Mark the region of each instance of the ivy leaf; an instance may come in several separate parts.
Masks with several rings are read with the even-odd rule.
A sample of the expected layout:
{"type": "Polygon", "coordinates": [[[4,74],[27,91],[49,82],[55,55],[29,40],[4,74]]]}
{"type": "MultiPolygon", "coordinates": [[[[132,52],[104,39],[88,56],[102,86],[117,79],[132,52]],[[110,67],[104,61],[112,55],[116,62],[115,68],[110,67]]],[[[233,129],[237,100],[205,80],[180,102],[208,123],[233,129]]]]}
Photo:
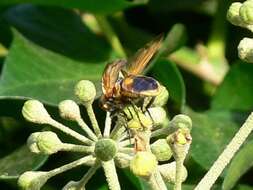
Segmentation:
{"type": "Polygon", "coordinates": [[[201,113],[197,113],[190,110],[186,110],[185,114],[189,115],[191,118],[193,123],[192,134],[193,142],[191,146],[191,155],[195,161],[201,165],[204,169],[209,169],[214,162],[218,157],[219,155],[230,141],[242,123],[245,118],[244,115],[228,112],[211,110],[207,112],[201,113]]]}
{"type": "Polygon", "coordinates": [[[73,93],[73,89],[76,82],[82,79],[91,80],[100,88],[99,86],[103,69],[105,64],[88,62],[83,62],[71,59],[41,47],[33,43],[25,38],[17,32],[14,32],[14,40],[11,47],[4,66],[0,80],[0,98],[16,98],[20,99],[29,98],[38,99],[47,103],[54,105],[65,99],[74,99],[73,93]]]}
{"type": "Polygon", "coordinates": [[[223,182],[222,189],[224,190],[228,190],[232,189],[240,178],[244,174],[250,169],[252,168],[253,164],[253,140],[251,140],[243,146],[235,156],[232,161],[227,170],[225,178],[223,182]]]}
{"type": "Polygon", "coordinates": [[[134,6],[147,3],[149,1],[147,0],[135,0],[131,1],[125,0],[105,0],[107,1],[101,0],[96,0],[96,3],[92,0],[84,0],[86,1],[80,0],[71,1],[67,0],[53,0],[55,1],[47,0],[1,0],[0,5],[4,6],[7,5],[12,5],[22,3],[31,3],[41,5],[52,6],[56,6],[68,8],[73,8],[83,10],[81,11],[86,11],[96,13],[105,14],[112,13],[118,11],[134,6]]]}
{"type": "Polygon", "coordinates": [[[26,171],[39,169],[38,168],[47,160],[48,156],[35,154],[30,152],[26,145],[25,145],[20,148],[9,155],[1,159],[0,160],[0,179],[14,179],[19,177],[19,175],[20,175],[26,171]]]}
{"type": "Polygon", "coordinates": [[[246,111],[252,110],[253,106],[253,100],[252,96],[253,88],[253,64],[244,63],[240,61],[236,63],[235,63],[230,69],[223,82],[217,90],[212,102],[212,108],[215,109],[224,109],[246,111]]]}
{"type": "Polygon", "coordinates": [[[45,7],[30,5],[24,4],[26,5],[21,5],[10,8],[5,14],[5,18],[9,24],[13,26],[23,35],[30,40],[43,47],[54,52],[64,55],[72,59],[85,62],[102,62],[108,59],[110,51],[110,47],[104,39],[95,34],[91,32],[87,26],[83,23],[79,15],[74,11],[61,8],[57,7],[45,7]]]}
{"type": "Polygon", "coordinates": [[[186,97],[185,91],[185,87],[184,82],[180,73],[178,69],[174,63],[166,59],[161,59],[157,61],[152,68],[152,72],[155,78],[159,81],[168,89],[170,96],[171,99],[176,102],[176,103],[181,110],[184,105],[185,105],[185,95],[186,97]]]}

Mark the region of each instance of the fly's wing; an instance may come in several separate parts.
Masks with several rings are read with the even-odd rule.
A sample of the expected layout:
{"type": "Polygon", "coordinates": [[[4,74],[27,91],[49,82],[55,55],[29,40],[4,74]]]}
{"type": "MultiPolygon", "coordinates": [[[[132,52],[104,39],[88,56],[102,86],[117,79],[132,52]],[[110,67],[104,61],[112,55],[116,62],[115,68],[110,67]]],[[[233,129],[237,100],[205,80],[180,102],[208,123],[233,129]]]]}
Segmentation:
{"type": "Polygon", "coordinates": [[[127,67],[127,71],[129,74],[136,75],[141,73],[145,68],[153,56],[161,46],[163,39],[163,35],[159,35],[152,41],[146,44],[144,47],[137,51],[137,52],[132,59],[130,59],[128,64],[127,67]]]}
{"type": "Polygon", "coordinates": [[[102,86],[103,94],[108,97],[111,97],[113,93],[113,89],[117,80],[118,80],[120,70],[125,66],[126,62],[126,60],[117,60],[110,63],[105,67],[105,69],[102,78],[102,86]]]}

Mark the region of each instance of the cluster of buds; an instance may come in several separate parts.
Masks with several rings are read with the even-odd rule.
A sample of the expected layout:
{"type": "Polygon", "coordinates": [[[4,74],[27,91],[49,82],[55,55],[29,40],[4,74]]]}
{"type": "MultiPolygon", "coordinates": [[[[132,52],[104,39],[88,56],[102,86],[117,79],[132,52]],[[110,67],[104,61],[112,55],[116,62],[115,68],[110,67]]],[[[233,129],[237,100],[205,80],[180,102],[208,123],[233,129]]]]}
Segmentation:
{"type": "MultiPolygon", "coordinates": [[[[238,2],[235,2],[231,4],[227,13],[227,19],[233,24],[241,27],[246,28],[252,32],[253,32],[253,0],[246,0],[246,1],[242,3],[238,2]]],[[[251,38],[243,38],[239,44],[238,47],[238,56],[243,60],[247,62],[253,63],[253,39],[251,38]]]]}
{"type": "Polygon", "coordinates": [[[71,181],[62,188],[65,190],[84,190],[87,183],[91,178],[99,167],[103,168],[109,188],[111,190],[119,190],[121,189],[116,170],[116,166],[120,168],[125,168],[129,167],[133,174],[146,180],[152,189],[166,190],[165,181],[174,184],[176,189],[181,189],[181,183],[187,178],[187,171],[183,164],[191,142],[190,132],[192,124],[191,120],[188,116],[180,114],[169,120],[163,107],[166,103],[169,95],[165,87],[163,87],[160,95],[156,97],[151,107],[144,111],[136,106],[131,106],[124,108],[125,116],[119,114],[116,124],[112,124],[109,111],[106,115],[104,130],[103,133],[97,121],[92,105],[96,95],[96,90],[94,84],[89,81],[83,80],[78,82],[75,88],[75,93],[81,103],[85,107],[88,116],[91,122],[91,127],[88,126],[82,118],[78,104],[71,100],[65,100],[59,103],[59,112],[61,117],[77,123],[84,132],[79,133],[52,118],[40,101],[36,100],[27,100],[23,106],[22,113],[25,119],[31,122],[39,124],[47,124],[77,140],[77,144],[66,143],[61,141],[57,134],[51,131],[36,132],[31,134],[27,141],[27,144],[31,152],[38,154],[51,155],[61,151],[78,152],[84,154],[81,158],[72,162],[49,171],[28,171],[22,174],[19,178],[18,183],[21,188],[25,190],[39,190],[46,183],[49,178],[78,166],[82,165],[91,166],[84,176],[78,181],[71,181]],[[174,157],[173,161],[169,163],[164,163],[166,161],[168,162],[174,157]],[[158,164],[161,160],[163,164],[158,164]]]}

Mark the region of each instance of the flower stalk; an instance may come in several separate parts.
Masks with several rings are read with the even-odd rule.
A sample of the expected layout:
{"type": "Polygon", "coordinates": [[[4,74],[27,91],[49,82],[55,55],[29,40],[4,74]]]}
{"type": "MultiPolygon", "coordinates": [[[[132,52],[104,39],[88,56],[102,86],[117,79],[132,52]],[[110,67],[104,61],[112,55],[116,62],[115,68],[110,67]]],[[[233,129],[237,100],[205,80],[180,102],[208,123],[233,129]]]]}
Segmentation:
{"type": "Polygon", "coordinates": [[[101,138],[102,134],[100,129],[95,115],[94,112],[93,108],[91,104],[85,104],[86,109],[91,122],[93,128],[95,133],[99,138],[100,136],[101,138]]]}
{"type": "Polygon", "coordinates": [[[220,155],[206,174],[201,180],[194,190],[204,190],[202,189],[208,190],[210,189],[220,175],[224,169],[228,164],[244,142],[253,129],[253,111],[249,116],[245,122],[233,138],[227,146],[226,148],[220,155]]]}
{"type": "Polygon", "coordinates": [[[116,170],[115,164],[111,159],[110,161],[102,162],[102,167],[103,167],[107,182],[110,190],[119,190],[121,189],[120,186],[116,170]]]}

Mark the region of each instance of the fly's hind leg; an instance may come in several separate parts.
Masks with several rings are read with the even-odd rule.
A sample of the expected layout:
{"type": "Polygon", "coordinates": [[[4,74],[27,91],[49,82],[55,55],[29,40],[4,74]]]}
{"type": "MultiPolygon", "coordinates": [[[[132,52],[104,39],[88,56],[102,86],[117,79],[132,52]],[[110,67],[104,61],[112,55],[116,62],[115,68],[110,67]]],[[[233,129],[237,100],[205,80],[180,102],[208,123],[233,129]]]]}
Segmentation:
{"type": "Polygon", "coordinates": [[[149,116],[152,121],[153,126],[154,124],[155,123],[153,118],[148,108],[150,108],[153,103],[155,99],[155,97],[151,97],[151,100],[150,97],[146,97],[145,99],[144,97],[143,105],[142,109],[143,113],[147,112],[149,116]],[[147,104],[146,102],[145,104],[145,100],[148,100],[147,104]]]}
{"type": "MultiPolygon", "coordinates": [[[[122,113],[121,111],[119,115],[121,115],[121,118],[125,119],[124,120],[123,125],[128,135],[130,145],[131,143],[131,133],[129,128],[127,124],[128,122],[128,116],[123,110],[122,113]]],[[[132,119],[133,117],[133,116],[131,112],[129,111],[131,115],[132,119]]]]}
{"type": "Polygon", "coordinates": [[[131,105],[140,123],[143,129],[145,128],[145,127],[142,122],[139,115],[138,111],[135,106],[134,102],[130,100],[131,105]]]}

